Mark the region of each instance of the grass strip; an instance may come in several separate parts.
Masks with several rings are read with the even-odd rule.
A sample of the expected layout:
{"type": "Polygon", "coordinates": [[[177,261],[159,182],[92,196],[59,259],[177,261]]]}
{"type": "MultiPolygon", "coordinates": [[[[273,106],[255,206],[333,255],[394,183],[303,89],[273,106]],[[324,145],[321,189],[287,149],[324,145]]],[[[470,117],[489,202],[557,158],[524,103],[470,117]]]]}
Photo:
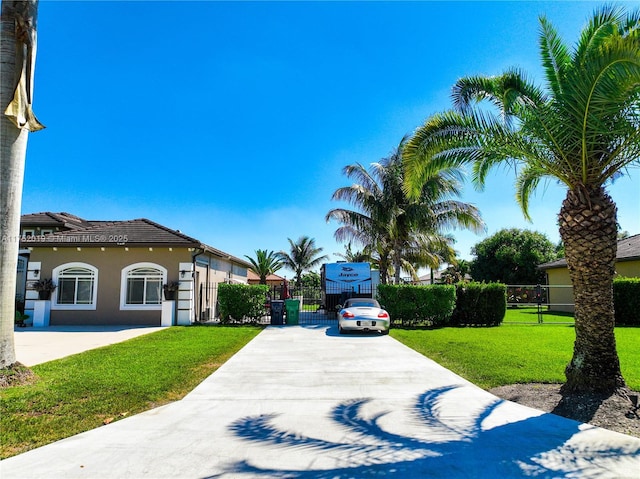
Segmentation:
{"type": "MultiPolygon", "coordinates": [[[[534,325],[510,324],[492,328],[446,328],[431,330],[407,330],[391,329],[391,335],[408,346],[484,389],[518,383],[561,383],[565,381],[564,370],[572,356],[575,333],[573,326],[548,324],[534,325]]],[[[640,342],[640,328],[616,328],[615,333],[622,372],[631,390],[640,391],[640,350],[637,346],[640,342]]]]}
{"type": "Polygon", "coordinates": [[[263,329],[256,327],[200,327],[174,327],[119,343],[35,366],[31,368],[39,379],[33,384],[8,388],[0,391],[0,428],[2,435],[0,458],[5,458],[105,424],[182,398],[253,338],[263,329]]]}

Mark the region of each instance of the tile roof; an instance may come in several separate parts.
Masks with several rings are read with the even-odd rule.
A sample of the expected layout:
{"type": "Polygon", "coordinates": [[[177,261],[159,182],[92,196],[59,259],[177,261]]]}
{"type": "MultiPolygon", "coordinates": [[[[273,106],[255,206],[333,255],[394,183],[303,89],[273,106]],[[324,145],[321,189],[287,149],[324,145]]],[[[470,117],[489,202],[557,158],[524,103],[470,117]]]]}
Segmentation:
{"type": "Polygon", "coordinates": [[[640,259],[640,234],[638,234],[618,241],[617,260],[629,260],[640,259]]]}
{"type": "MultiPolygon", "coordinates": [[[[617,244],[617,252],[616,261],[625,261],[640,260],[640,234],[619,240],[617,244]]],[[[555,261],[546,263],[539,265],[539,268],[544,270],[549,269],[566,267],[568,265],[565,258],[555,261]]]]}
{"type": "Polygon", "coordinates": [[[29,238],[20,242],[24,246],[36,247],[41,246],[95,246],[146,246],[189,247],[201,249],[214,255],[228,259],[247,267],[251,266],[248,262],[205,244],[194,238],[145,218],[122,221],[89,221],[64,213],[38,213],[22,216],[21,225],[31,225],[58,224],[61,219],[73,219],[64,225],[72,229],[60,231],[40,237],[29,238]]]}
{"type": "Polygon", "coordinates": [[[147,219],[143,218],[125,221],[95,221],[89,226],[58,232],[44,236],[51,245],[72,243],[75,245],[90,244],[103,245],[117,243],[148,246],[159,245],[187,246],[198,247],[202,245],[198,240],[153,222],[147,219]]]}
{"type": "Polygon", "coordinates": [[[45,226],[51,225],[52,226],[60,226],[68,228],[80,228],[90,226],[92,222],[65,212],[56,213],[48,212],[41,212],[39,213],[27,214],[21,216],[21,225],[24,226],[40,225],[45,226]]]}
{"type": "MultiPolygon", "coordinates": [[[[247,272],[247,279],[253,281],[257,281],[260,279],[259,275],[254,272],[253,270],[249,269],[247,272]]],[[[285,278],[275,274],[271,274],[266,277],[267,282],[268,281],[281,281],[281,282],[285,280],[285,278]]]]}

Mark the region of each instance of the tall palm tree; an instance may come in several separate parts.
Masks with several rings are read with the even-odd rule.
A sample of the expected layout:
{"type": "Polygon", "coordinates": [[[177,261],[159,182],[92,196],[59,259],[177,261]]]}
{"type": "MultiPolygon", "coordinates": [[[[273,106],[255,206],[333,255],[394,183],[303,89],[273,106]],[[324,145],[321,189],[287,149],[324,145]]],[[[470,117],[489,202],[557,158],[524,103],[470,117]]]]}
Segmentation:
{"type": "Polygon", "coordinates": [[[44,128],[36,119],[32,110],[33,88],[36,48],[36,25],[38,0],[13,1],[3,0],[1,6],[0,48],[0,185],[0,236],[2,243],[0,250],[0,368],[6,368],[15,363],[14,329],[16,278],[19,245],[21,201],[28,132],[44,128]]]}
{"type": "Polygon", "coordinates": [[[604,186],[623,173],[627,167],[640,162],[640,12],[627,13],[613,6],[605,6],[595,11],[572,51],[563,43],[554,27],[544,17],[540,18],[540,47],[547,88],[538,88],[518,70],[512,69],[497,77],[472,77],[459,80],[452,91],[455,110],[433,116],[420,127],[405,148],[404,157],[407,170],[407,190],[417,198],[423,183],[438,169],[472,163],[475,184],[484,185],[488,173],[494,166],[508,164],[517,170],[516,186],[517,199],[527,219],[529,197],[543,179],[556,179],[567,188],[567,193],[559,214],[560,235],[565,246],[566,258],[574,290],[576,339],[572,359],[566,369],[565,392],[592,391],[611,393],[625,388],[615,344],[612,284],[616,251],[616,207],[604,186]],[[495,106],[496,110],[474,106],[484,100],[495,106]]]}
{"type": "Polygon", "coordinates": [[[278,259],[282,262],[283,266],[288,268],[294,272],[296,277],[296,286],[300,286],[302,274],[306,271],[310,271],[330,258],[326,255],[319,256],[324,249],[320,247],[316,247],[314,239],[307,236],[302,236],[295,243],[292,239],[288,238],[290,246],[290,252],[281,251],[277,253],[278,259]]]}
{"type": "Polygon", "coordinates": [[[259,249],[255,251],[255,258],[245,255],[252,265],[251,270],[255,272],[260,277],[259,284],[267,284],[266,280],[269,275],[273,274],[283,267],[283,262],[279,259],[278,254],[272,251],[262,250],[259,249]]]}
{"type": "Polygon", "coordinates": [[[403,188],[404,180],[404,167],[402,161],[402,152],[406,139],[404,137],[392,155],[372,165],[368,171],[361,164],[349,165],[343,169],[343,173],[357,182],[349,186],[337,189],[332,196],[332,200],[345,201],[356,207],[356,209],[335,208],[327,213],[326,220],[335,219],[343,224],[334,234],[338,241],[353,240],[372,247],[378,259],[382,283],[387,282],[387,272],[392,269],[396,283],[400,282],[401,270],[410,272],[414,269],[408,266],[413,262],[421,266],[438,267],[441,260],[447,260],[454,256],[450,238],[444,235],[445,230],[457,227],[467,228],[476,231],[482,231],[484,227],[479,211],[471,205],[448,198],[459,196],[459,171],[455,169],[444,169],[424,184],[419,195],[414,199],[407,196],[403,188]]]}
{"type": "Polygon", "coordinates": [[[346,176],[358,182],[350,186],[337,189],[331,199],[338,201],[345,201],[359,208],[355,210],[339,208],[330,210],[325,217],[326,221],[333,219],[343,224],[335,230],[334,236],[338,242],[353,241],[362,245],[371,251],[372,260],[377,263],[380,273],[380,282],[386,284],[390,266],[391,245],[388,241],[387,228],[388,208],[380,178],[385,175],[384,166],[379,163],[373,163],[369,171],[362,164],[347,165],[342,171],[346,176]]]}

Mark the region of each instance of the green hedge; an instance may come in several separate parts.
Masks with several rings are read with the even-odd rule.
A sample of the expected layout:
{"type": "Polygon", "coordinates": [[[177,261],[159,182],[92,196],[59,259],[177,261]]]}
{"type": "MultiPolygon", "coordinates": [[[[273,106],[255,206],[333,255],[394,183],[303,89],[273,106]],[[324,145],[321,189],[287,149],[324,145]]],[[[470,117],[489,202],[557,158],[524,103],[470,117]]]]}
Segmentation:
{"type": "Polygon", "coordinates": [[[456,307],[451,319],[451,324],[458,326],[495,326],[501,324],[506,313],[506,285],[498,283],[467,283],[456,285],[456,307]]]}
{"type": "Polygon", "coordinates": [[[255,322],[259,321],[261,317],[265,315],[265,305],[269,288],[267,285],[255,285],[231,284],[221,283],[218,287],[218,300],[220,319],[221,323],[226,324],[233,322],[255,322]]]}
{"type": "Polygon", "coordinates": [[[627,278],[621,277],[614,279],[613,288],[614,299],[615,319],[616,325],[635,326],[640,326],[640,278],[627,278]]]}
{"type": "Polygon", "coordinates": [[[393,323],[404,327],[435,326],[443,326],[447,324],[455,307],[455,287],[448,285],[419,286],[407,285],[378,285],[378,300],[389,313],[393,323]]]}

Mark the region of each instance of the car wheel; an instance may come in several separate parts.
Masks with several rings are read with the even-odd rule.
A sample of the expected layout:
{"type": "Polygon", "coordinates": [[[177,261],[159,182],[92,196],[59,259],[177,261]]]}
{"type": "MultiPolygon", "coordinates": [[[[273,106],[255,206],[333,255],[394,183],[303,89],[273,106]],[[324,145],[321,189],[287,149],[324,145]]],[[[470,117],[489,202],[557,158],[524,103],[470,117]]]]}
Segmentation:
{"type": "Polygon", "coordinates": [[[345,334],[345,330],[340,326],[339,327],[339,334],[345,334]]]}

